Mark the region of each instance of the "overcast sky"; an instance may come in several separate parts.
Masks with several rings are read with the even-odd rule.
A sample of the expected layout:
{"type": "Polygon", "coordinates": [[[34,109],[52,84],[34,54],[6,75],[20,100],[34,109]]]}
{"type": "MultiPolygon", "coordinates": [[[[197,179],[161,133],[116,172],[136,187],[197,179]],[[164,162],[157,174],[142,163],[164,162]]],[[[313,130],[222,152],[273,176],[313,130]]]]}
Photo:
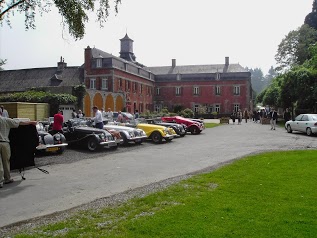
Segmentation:
{"type": "Polygon", "coordinates": [[[239,63],[244,67],[254,68],[259,66],[266,74],[271,65],[275,65],[274,57],[279,43],[291,30],[295,30],[303,24],[305,17],[312,9],[313,0],[190,0],[122,0],[117,16],[112,10],[110,18],[101,30],[98,23],[92,18],[86,29],[86,36],[81,40],[76,41],[68,34],[68,30],[63,30],[60,24],[61,18],[56,9],[41,17],[36,15],[36,30],[25,31],[23,15],[16,14],[12,19],[12,26],[11,30],[5,23],[0,29],[0,59],[7,59],[7,63],[3,68],[7,70],[16,69],[47,67],[55,67],[61,56],[69,66],[80,66],[84,61],[84,50],[88,45],[119,56],[120,46],[120,39],[124,37],[127,31],[130,38],[134,40],[134,52],[137,61],[147,66],[162,66],[171,65],[171,60],[176,59],[177,65],[223,64],[226,56],[230,57],[230,63],[239,63]]]}

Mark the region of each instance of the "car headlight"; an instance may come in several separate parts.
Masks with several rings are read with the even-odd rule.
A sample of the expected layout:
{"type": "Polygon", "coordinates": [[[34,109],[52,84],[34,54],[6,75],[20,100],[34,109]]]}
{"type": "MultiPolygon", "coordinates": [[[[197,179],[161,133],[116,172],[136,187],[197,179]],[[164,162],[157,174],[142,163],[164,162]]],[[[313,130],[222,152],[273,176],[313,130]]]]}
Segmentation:
{"type": "Polygon", "coordinates": [[[131,137],[135,137],[135,133],[133,131],[129,131],[130,138],[131,137]]]}
{"type": "Polygon", "coordinates": [[[54,135],[55,140],[60,141],[61,139],[61,137],[59,133],[58,133],[54,135]]]}
{"type": "Polygon", "coordinates": [[[105,139],[105,135],[103,133],[99,135],[100,138],[103,142],[105,139]]]}

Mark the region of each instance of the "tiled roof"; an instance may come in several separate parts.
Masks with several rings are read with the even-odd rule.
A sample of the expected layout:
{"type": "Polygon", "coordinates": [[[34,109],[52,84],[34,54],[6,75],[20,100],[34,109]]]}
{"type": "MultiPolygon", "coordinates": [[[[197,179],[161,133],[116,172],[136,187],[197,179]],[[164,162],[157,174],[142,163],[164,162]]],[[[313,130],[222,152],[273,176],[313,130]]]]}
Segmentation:
{"type": "Polygon", "coordinates": [[[231,73],[244,72],[248,72],[247,70],[243,68],[240,64],[230,64],[227,66],[224,64],[216,64],[214,65],[194,65],[178,66],[172,67],[172,66],[150,67],[146,67],[145,69],[150,71],[151,72],[156,75],[177,74],[191,74],[212,73],[231,73]]]}
{"type": "Polygon", "coordinates": [[[80,84],[83,80],[83,68],[79,67],[67,67],[62,71],[58,72],[56,67],[50,67],[48,68],[36,68],[30,69],[12,70],[8,70],[0,71],[0,92],[8,92],[25,91],[26,89],[43,87],[66,86],[74,86],[80,84]]]}

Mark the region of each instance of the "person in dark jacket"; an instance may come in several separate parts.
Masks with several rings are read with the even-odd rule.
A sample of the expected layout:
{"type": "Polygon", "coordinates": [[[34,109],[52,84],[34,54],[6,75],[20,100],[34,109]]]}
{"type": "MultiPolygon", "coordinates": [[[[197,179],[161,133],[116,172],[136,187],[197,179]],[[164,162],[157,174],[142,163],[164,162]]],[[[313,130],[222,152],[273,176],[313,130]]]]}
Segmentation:
{"type": "Polygon", "coordinates": [[[10,161],[11,153],[9,135],[11,127],[12,128],[16,128],[20,126],[18,125],[35,125],[38,123],[35,121],[21,121],[15,120],[10,118],[0,117],[0,188],[2,188],[4,183],[5,184],[12,183],[14,179],[11,179],[10,170],[10,161]]]}

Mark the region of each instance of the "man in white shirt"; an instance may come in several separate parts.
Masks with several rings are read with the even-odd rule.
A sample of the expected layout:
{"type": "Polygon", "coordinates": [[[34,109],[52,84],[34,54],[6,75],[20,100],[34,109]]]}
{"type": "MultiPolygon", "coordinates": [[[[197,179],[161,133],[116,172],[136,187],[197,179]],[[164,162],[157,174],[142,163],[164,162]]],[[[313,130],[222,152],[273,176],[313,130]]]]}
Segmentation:
{"type": "Polygon", "coordinates": [[[109,121],[112,121],[113,119],[113,111],[112,113],[111,108],[108,108],[108,112],[107,110],[106,115],[109,121]]]}
{"type": "Polygon", "coordinates": [[[9,115],[6,109],[5,110],[3,105],[1,105],[0,108],[0,115],[3,117],[9,118],[9,115]]]}
{"type": "Polygon", "coordinates": [[[99,111],[97,106],[95,106],[93,107],[94,117],[91,119],[93,119],[95,123],[95,127],[101,129],[103,129],[103,120],[102,113],[99,111]]]}

